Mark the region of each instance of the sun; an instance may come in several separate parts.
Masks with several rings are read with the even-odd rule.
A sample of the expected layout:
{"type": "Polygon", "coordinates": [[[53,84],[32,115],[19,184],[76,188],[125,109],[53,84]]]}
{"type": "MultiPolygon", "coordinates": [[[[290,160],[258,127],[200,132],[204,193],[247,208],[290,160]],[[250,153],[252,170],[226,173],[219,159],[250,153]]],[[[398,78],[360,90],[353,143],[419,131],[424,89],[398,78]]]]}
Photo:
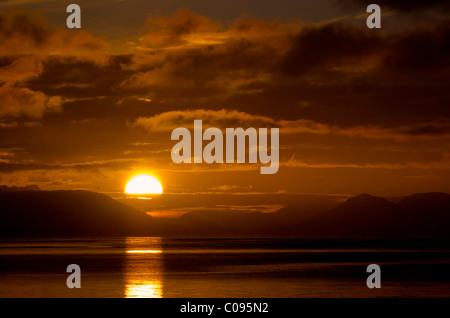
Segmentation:
{"type": "Polygon", "coordinates": [[[125,190],[125,194],[162,194],[163,190],[161,185],[159,181],[154,177],[149,175],[142,174],[134,177],[127,183],[125,190]]]}

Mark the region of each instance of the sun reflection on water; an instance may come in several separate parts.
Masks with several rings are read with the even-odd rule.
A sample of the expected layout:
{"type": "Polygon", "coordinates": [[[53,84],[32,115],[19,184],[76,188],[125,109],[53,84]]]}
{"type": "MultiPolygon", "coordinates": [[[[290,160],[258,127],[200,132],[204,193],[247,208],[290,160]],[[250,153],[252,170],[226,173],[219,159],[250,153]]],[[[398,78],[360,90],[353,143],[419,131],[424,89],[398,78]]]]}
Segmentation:
{"type": "Polygon", "coordinates": [[[127,250],[126,253],[137,254],[149,254],[162,253],[162,251],[158,250],[127,250]]]}
{"type": "Polygon", "coordinates": [[[163,283],[162,276],[163,266],[162,259],[161,238],[157,237],[130,237],[126,239],[126,253],[125,298],[163,298],[163,283]]]}

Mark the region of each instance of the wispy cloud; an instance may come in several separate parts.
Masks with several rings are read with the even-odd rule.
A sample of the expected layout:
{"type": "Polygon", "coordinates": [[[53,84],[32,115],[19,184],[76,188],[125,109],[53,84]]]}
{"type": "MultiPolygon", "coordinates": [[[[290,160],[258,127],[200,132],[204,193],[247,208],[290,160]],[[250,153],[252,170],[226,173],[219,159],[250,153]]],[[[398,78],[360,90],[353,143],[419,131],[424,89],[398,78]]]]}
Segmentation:
{"type": "Polygon", "coordinates": [[[140,117],[129,125],[136,127],[142,127],[150,131],[170,131],[178,127],[184,127],[193,128],[193,121],[199,119],[203,121],[204,127],[233,128],[241,127],[245,129],[250,127],[257,128],[264,128],[273,127],[280,128],[281,133],[292,134],[298,134],[302,133],[324,135],[342,135],[352,137],[358,137],[374,139],[393,139],[397,140],[416,139],[450,138],[450,122],[445,121],[407,125],[394,128],[389,128],[379,127],[372,125],[348,127],[342,127],[330,125],[311,120],[302,119],[294,120],[278,120],[265,116],[255,115],[236,110],[228,110],[224,109],[218,110],[196,109],[197,110],[171,111],[155,115],[151,117],[140,117]]]}

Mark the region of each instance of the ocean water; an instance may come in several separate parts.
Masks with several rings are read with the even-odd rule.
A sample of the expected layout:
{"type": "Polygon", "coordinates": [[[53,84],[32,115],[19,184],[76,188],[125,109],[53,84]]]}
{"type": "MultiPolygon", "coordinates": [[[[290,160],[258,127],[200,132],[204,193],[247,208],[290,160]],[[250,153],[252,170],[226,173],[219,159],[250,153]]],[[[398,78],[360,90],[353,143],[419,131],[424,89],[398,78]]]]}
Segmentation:
{"type": "Polygon", "coordinates": [[[39,297],[120,298],[126,297],[157,298],[189,297],[200,298],[320,298],[337,297],[341,298],[382,297],[450,297],[450,240],[358,240],[314,239],[187,239],[148,237],[127,237],[119,238],[10,239],[0,241],[0,298],[14,297],[27,298],[39,297]],[[381,267],[381,289],[370,289],[366,286],[367,266],[374,263],[381,267]],[[68,264],[78,264],[81,269],[81,289],[69,289],[65,281],[69,275],[66,271],[68,264]]]}

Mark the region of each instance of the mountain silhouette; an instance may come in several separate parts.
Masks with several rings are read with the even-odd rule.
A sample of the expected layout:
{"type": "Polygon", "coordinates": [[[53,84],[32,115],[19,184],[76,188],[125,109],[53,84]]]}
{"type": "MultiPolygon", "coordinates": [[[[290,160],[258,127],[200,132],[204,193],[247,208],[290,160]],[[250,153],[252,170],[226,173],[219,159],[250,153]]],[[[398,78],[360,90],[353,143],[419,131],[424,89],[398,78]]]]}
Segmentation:
{"type": "Polygon", "coordinates": [[[86,191],[18,191],[0,191],[0,237],[24,237],[93,236],[154,236],[199,237],[240,237],[244,236],[263,237],[284,237],[389,238],[405,238],[450,237],[450,195],[445,193],[427,193],[410,195],[395,203],[381,197],[363,194],[351,198],[320,213],[311,209],[302,211],[298,206],[286,207],[272,213],[229,211],[193,211],[178,218],[153,218],[139,210],[114,200],[107,195],[86,191]]]}
{"type": "MultiPolygon", "coordinates": [[[[450,195],[446,193],[425,193],[421,194],[415,194],[407,197],[398,203],[399,213],[402,218],[401,221],[402,222],[401,227],[399,224],[400,233],[407,230],[418,236],[426,237],[427,236],[450,236],[450,195]]],[[[403,235],[407,235],[406,231],[403,235]]]]}
{"type": "Polygon", "coordinates": [[[384,223],[395,215],[395,204],[383,198],[373,196],[366,194],[362,194],[355,197],[350,198],[337,207],[333,209],[320,213],[294,226],[292,230],[295,233],[302,236],[340,236],[345,236],[349,234],[352,236],[362,236],[369,235],[378,229],[380,225],[384,223]]]}
{"type": "Polygon", "coordinates": [[[450,195],[445,193],[425,193],[411,195],[396,203],[391,202],[384,198],[363,194],[349,199],[336,208],[318,214],[305,221],[295,225],[293,232],[300,236],[355,237],[449,237],[450,215],[450,195]]]}
{"type": "Polygon", "coordinates": [[[106,195],[87,191],[6,191],[0,193],[1,212],[0,217],[0,237],[16,237],[43,236],[47,237],[68,236],[105,236],[149,234],[150,217],[136,209],[116,201],[106,195]]]}

